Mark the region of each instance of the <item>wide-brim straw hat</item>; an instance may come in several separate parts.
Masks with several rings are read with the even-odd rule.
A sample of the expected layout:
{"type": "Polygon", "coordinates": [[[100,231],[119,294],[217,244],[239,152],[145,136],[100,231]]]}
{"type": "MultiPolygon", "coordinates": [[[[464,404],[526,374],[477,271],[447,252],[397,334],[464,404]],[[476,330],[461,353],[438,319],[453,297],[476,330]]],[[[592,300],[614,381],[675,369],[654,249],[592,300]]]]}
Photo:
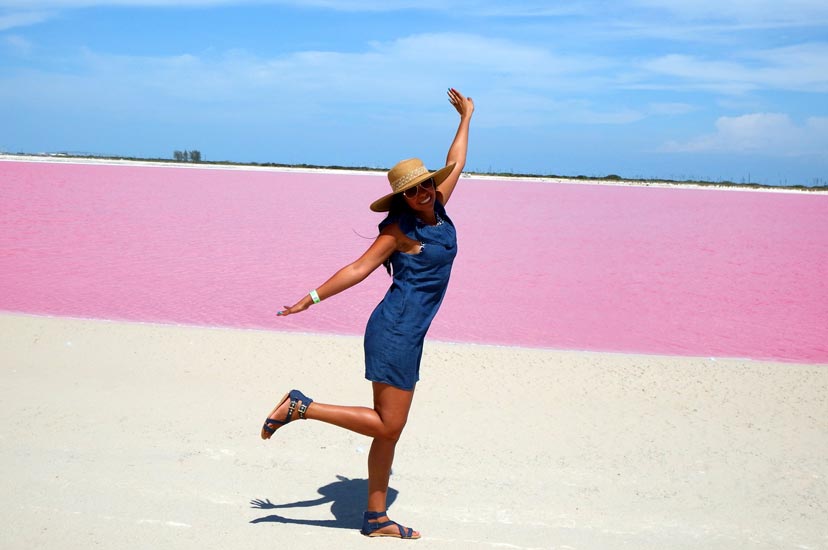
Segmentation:
{"type": "Polygon", "coordinates": [[[390,209],[394,195],[416,186],[429,178],[433,178],[436,188],[449,176],[456,163],[451,163],[437,171],[431,172],[426,168],[421,160],[417,158],[402,160],[389,170],[387,175],[392,192],[373,202],[370,206],[371,210],[377,212],[385,212],[390,209]]]}

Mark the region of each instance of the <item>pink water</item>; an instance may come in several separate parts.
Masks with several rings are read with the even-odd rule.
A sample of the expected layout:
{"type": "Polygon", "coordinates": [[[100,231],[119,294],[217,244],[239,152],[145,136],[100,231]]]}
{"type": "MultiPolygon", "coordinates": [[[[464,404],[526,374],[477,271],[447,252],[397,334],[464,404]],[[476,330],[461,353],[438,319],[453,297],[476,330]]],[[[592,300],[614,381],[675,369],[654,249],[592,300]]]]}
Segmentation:
{"type": "MultiPolygon", "coordinates": [[[[565,349],[764,359],[817,363],[828,361],[828,195],[558,184],[464,178],[447,208],[458,228],[460,249],[448,294],[429,335],[438,340],[565,349]]],[[[366,208],[388,186],[382,175],[332,174],[161,167],[12,162],[0,162],[0,310],[33,314],[361,335],[368,315],[390,282],[382,269],[360,285],[298,316],[276,318],[280,306],[292,303],[366,249],[381,217],[366,208]]]]}

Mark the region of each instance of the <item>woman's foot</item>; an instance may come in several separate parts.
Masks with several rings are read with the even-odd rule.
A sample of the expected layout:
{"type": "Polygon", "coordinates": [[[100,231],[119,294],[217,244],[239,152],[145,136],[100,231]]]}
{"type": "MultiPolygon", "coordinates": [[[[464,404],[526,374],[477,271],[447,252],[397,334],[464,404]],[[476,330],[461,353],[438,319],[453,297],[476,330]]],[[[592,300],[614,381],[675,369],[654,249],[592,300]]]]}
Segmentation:
{"type": "Polygon", "coordinates": [[[313,401],[298,390],[292,390],[286,394],[274,408],[263,424],[261,434],[261,439],[269,439],[277,429],[290,422],[297,419],[304,419],[307,409],[313,401]]]}
{"type": "Polygon", "coordinates": [[[379,512],[366,511],[364,515],[363,526],[361,532],[364,535],[370,537],[389,537],[405,539],[419,539],[421,536],[419,532],[415,531],[411,528],[405,527],[389,519],[385,511],[379,512]]]}

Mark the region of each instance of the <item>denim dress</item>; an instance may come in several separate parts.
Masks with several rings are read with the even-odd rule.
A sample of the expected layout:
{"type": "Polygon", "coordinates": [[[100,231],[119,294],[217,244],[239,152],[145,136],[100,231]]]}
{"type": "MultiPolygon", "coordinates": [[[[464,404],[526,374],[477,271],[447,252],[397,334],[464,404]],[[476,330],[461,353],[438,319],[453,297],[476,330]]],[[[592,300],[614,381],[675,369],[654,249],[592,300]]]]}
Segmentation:
{"type": "Polygon", "coordinates": [[[401,231],[408,237],[422,244],[418,253],[394,252],[390,258],[393,270],[393,281],[383,299],[373,311],[367,324],[364,341],[366,379],[391,385],[404,390],[413,390],[419,378],[419,369],[425,335],[442,302],[449,280],[452,264],[457,252],[456,233],[454,225],[447,215],[442,204],[438,201],[434,203],[438,224],[428,226],[409,212],[393,219],[389,216],[378,225],[380,231],[389,224],[397,222],[401,231]]]}

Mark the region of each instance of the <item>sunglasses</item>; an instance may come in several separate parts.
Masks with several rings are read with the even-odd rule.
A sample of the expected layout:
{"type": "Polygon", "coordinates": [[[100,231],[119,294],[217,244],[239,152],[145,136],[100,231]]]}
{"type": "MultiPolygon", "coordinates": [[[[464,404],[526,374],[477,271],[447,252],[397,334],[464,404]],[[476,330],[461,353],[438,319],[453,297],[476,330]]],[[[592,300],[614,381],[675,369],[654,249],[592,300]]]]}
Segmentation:
{"type": "Polygon", "coordinates": [[[425,190],[434,189],[434,181],[431,177],[416,186],[409,188],[402,192],[403,195],[408,198],[412,198],[416,197],[419,191],[419,187],[425,190]]]}

